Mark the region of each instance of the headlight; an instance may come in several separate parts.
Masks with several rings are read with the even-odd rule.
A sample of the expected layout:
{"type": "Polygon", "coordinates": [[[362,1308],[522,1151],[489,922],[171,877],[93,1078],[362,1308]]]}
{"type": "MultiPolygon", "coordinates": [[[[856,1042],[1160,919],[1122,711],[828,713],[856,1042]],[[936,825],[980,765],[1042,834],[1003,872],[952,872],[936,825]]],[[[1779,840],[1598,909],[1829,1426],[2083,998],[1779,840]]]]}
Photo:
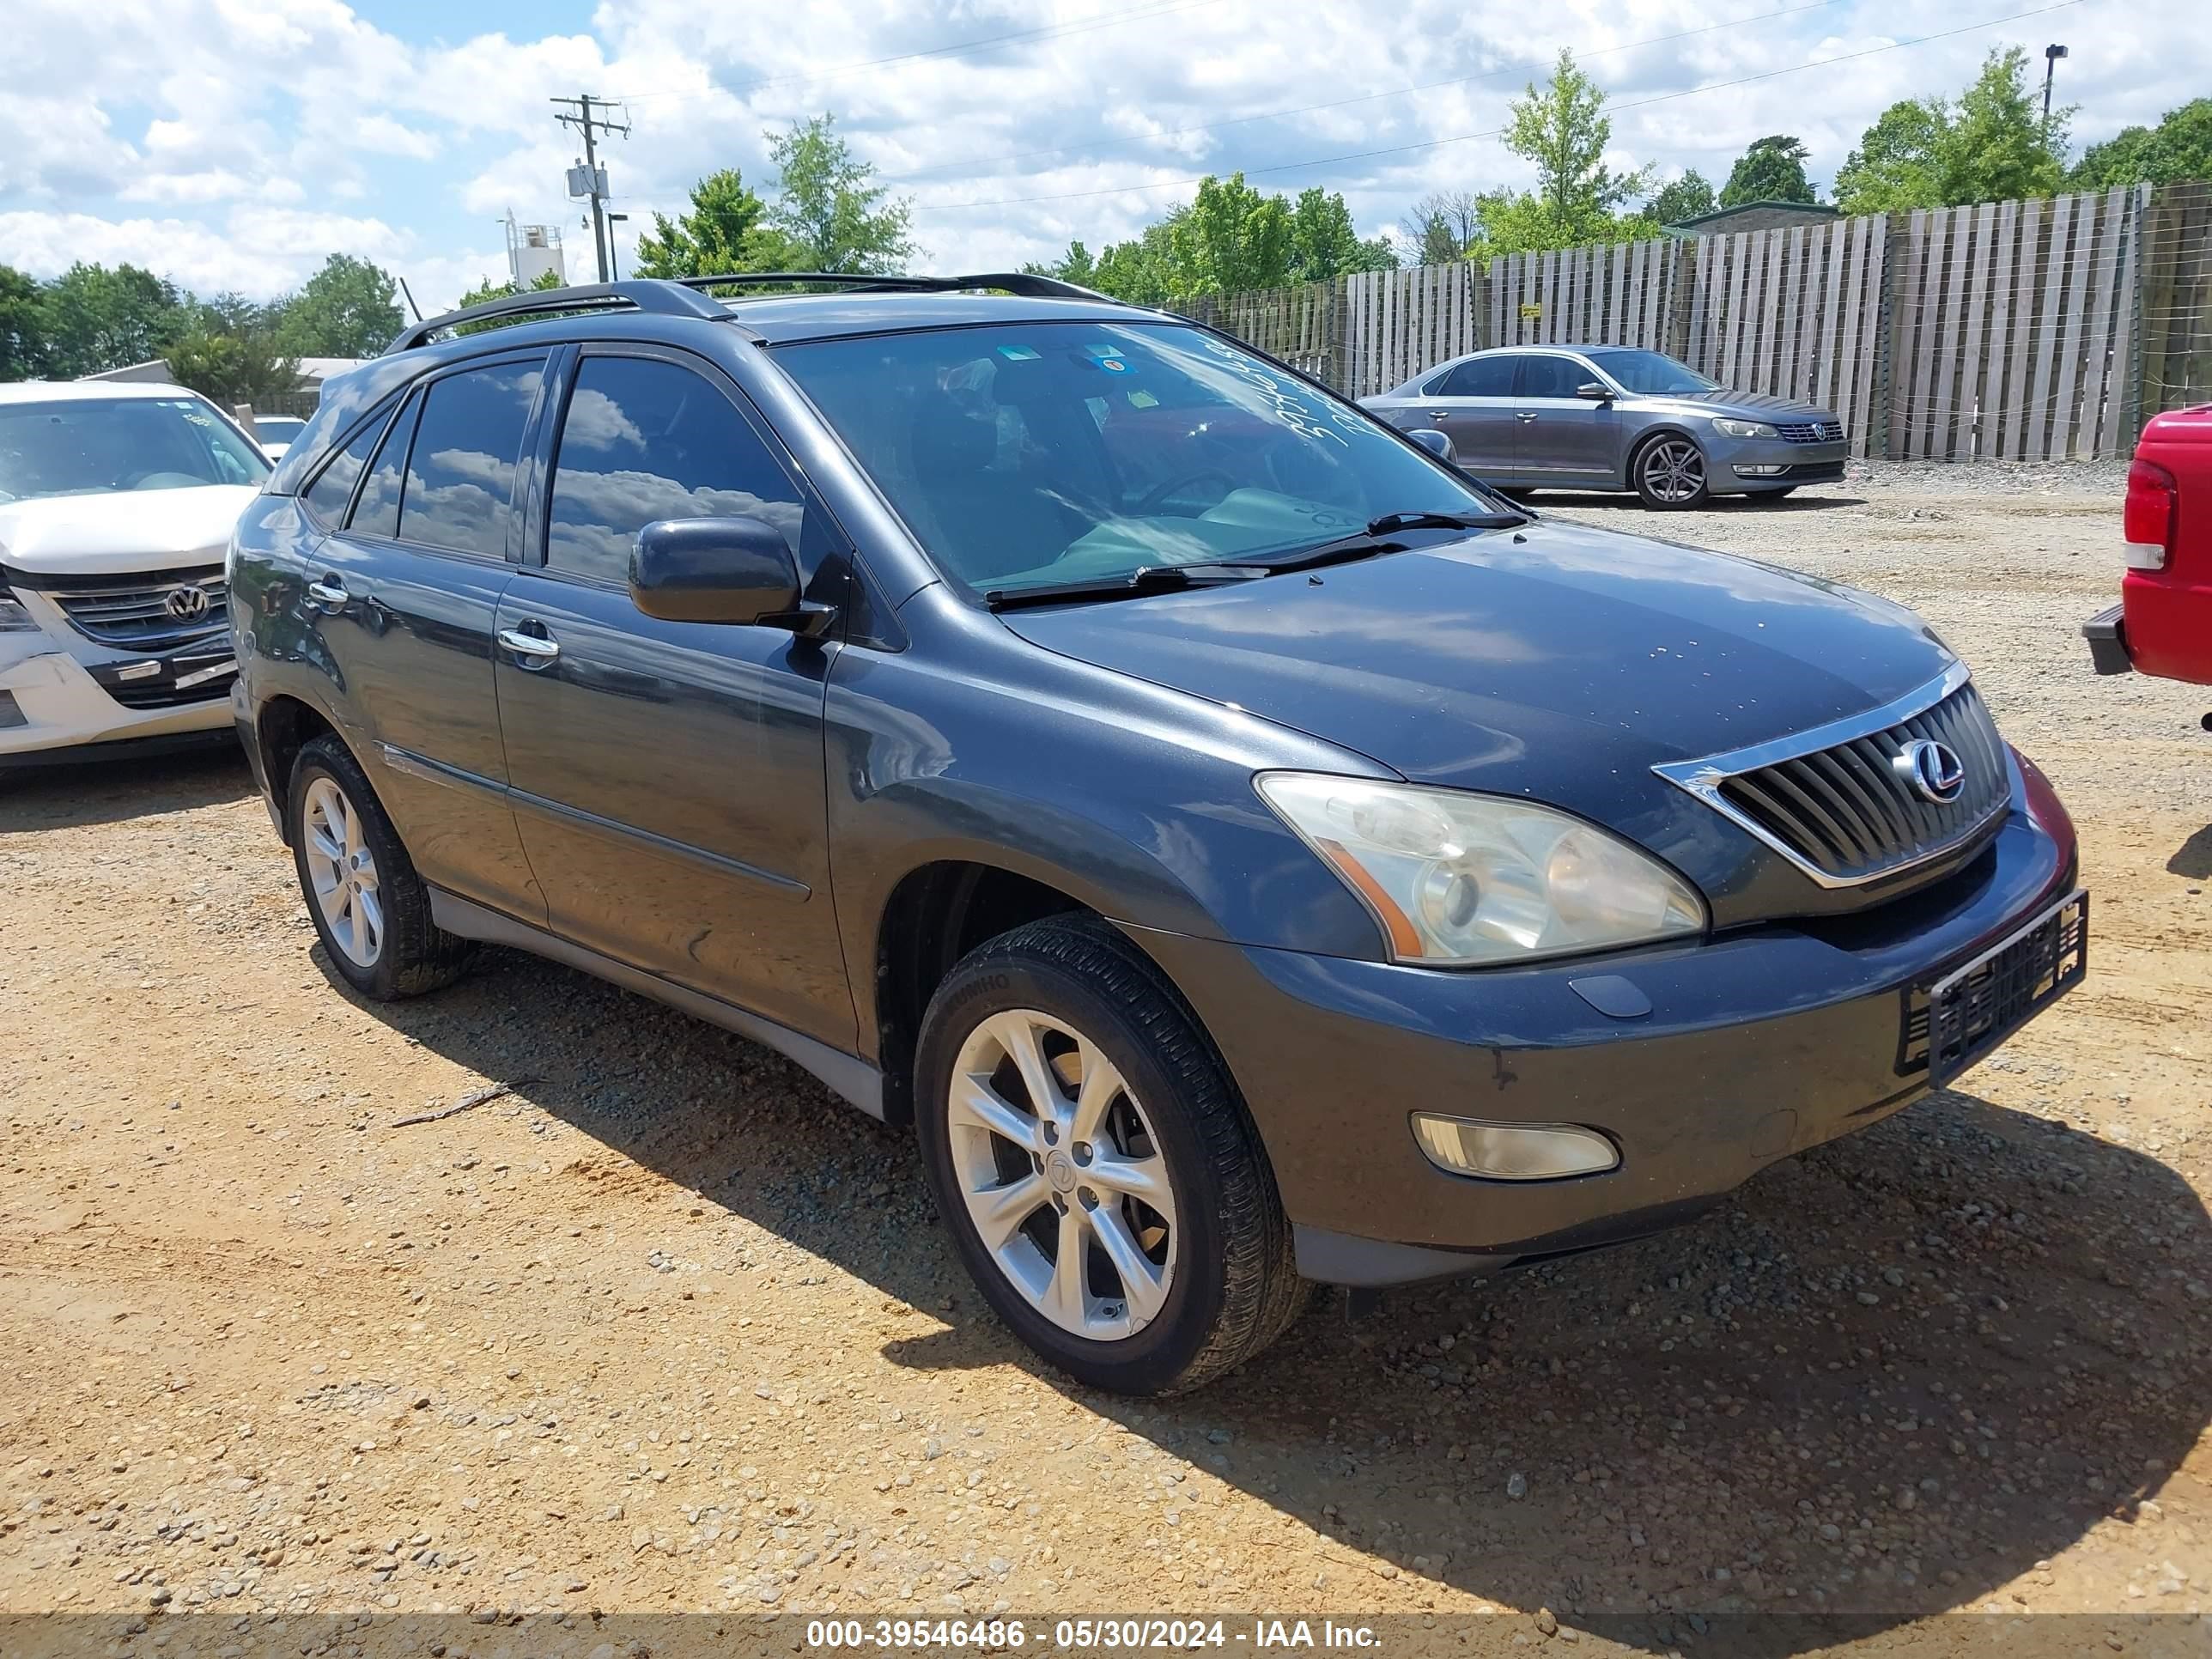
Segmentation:
{"type": "Polygon", "coordinates": [[[0,590],[0,632],[38,631],[40,626],[31,617],[24,605],[4,590],[0,590]]]}
{"type": "Polygon", "coordinates": [[[1716,430],[1727,436],[1738,439],[1777,439],[1779,435],[1778,429],[1770,423],[1716,416],[1712,422],[1716,430]]]}
{"type": "Polygon", "coordinates": [[[1606,832],[1560,811],[1515,800],[1457,791],[1301,773],[1267,773],[1255,779],[1262,799],[1361,896],[1382,927],[1393,960],[1435,966],[1492,965],[1635,944],[1704,931],[1707,912],[1697,891],[1665,866],[1606,832]]]}

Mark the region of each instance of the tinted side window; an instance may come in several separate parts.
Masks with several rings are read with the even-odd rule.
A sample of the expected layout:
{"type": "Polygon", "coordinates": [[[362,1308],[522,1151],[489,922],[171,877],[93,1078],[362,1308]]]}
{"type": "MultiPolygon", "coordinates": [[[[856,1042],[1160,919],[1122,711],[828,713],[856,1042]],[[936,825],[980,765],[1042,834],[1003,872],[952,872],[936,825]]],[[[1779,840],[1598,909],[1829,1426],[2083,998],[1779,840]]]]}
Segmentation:
{"type": "Polygon", "coordinates": [[[658,520],[747,514],[775,525],[795,550],[800,544],[802,497],[766,445],[724,393],[698,374],[662,360],[588,356],[580,368],[562,432],[550,495],[548,566],[617,584],[628,581],[630,556],[640,528],[658,520]]]}
{"type": "Polygon", "coordinates": [[[491,558],[503,558],[518,459],[544,364],[542,360],[493,365],[454,374],[434,381],[428,386],[407,466],[400,512],[400,534],[404,539],[491,558]]]}
{"type": "Polygon", "coordinates": [[[1574,398],[1578,386],[1594,377],[1580,363],[1561,356],[1532,355],[1522,357],[1517,394],[1525,398],[1574,398]]]}
{"type": "Polygon", "coordinates": [[[403,471],[422,400],[419,392],[411,394],[397,419],[392,422],[377,451],[349,521],[349,528],[356,534],[391,538],[398,534],[403,471]]]}
{"type": "Polygon", "coordinates": [[[303,497],[313,516],[324,525],[333,527],[342,524],[355,486],[369,463],[370,456],[382,434],[392,408],[389,403],[378,411],[347,446],[335,453],[303,497]]]}
{"type": "Polygon", "coordinates": [[[1514,359],[1509,356],[1485,356],[1462,363],[1449,372],[1440,395],[1469,397],[1510,397],[1513,391],[1514,359]]]}

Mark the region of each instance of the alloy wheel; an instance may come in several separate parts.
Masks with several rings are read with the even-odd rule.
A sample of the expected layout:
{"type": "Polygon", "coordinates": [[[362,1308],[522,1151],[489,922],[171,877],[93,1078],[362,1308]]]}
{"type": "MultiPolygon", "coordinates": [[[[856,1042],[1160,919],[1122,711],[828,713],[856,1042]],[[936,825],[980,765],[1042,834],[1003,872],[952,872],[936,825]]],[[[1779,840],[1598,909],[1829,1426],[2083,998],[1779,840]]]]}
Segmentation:
{"type": "Polygon", "coordinates": [[[1656,499],[1673,505],[1694,501],[1706,486],[1704,458],[1693,443],[1683,439],[1666,439],[1654,444],[1645,452],[1639,470],[1647,492],[1656,499]]]}
{"type": "Polygon", "coordinates": [[[1102,1342],[1132,1337],[1160,1316],[1173,1283],[1178,1240],[1175,1200],[1161,1147],[1142,1107],[1120,1072],[1092,1041],[1060,1018],[1018,1008],[992,1016],[968,1035],[953,1070],[946,1112],[953,1167],[970,1220],[999,1271],[1038,1312],[1072,1334],[1102,1342]]]}
{"type": "Polygon", "coordinates": [[[368,843],[361,816],[337,783],[326,777],[317,777],[309,784],[304,800],[305,861],[331,942],[361,969],[373,967],[383,951],[385,926],[375,859],[368,843]]]}

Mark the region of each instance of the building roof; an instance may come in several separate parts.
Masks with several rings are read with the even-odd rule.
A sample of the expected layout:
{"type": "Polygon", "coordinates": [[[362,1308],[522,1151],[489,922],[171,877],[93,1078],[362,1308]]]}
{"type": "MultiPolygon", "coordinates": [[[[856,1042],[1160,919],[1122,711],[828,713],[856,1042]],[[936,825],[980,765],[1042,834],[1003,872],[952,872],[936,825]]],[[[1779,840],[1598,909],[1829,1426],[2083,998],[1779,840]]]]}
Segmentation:
{"type": "Polygon", "coordinates": [[[1725,222],[1757,212],[1779,213],[1810,218],[1832,219],[1839,216],[1839,210],[1832,205],[1797,202],[1762,200],[1739,204],[1663,227],[1670,234],[1707,234],[1726,228],[1725,222]]]}
{"type": "Polygon", "coordinates": [[[66,381],[33,380],[0,384],[0,404],[105,400],[134,398],[150,398],[198,396],[188,389],[176,384],[93,380],[66,381]]]}
{"type": "Polygon", "coordinates": [[[367,359],[356,357],[303,356],[298,360],[298,374],[302,382],[319,382],[358,366],[367,359]]]}

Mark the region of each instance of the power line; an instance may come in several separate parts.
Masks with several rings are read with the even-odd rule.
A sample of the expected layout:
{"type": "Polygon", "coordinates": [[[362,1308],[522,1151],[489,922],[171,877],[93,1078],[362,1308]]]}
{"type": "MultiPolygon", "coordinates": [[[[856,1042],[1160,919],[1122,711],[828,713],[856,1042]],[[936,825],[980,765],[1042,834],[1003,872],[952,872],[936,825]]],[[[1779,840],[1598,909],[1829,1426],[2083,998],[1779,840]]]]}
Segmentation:
{"type": "MultiPolygon", "coordinates": [[[[926,175],[962,168],[989,167],[1077,151],[1091,152],[1121,148],[1261,121],[1288,118],[1385,99],[1481,82],[1522,76],[1527,71],[1517,67],[1423,83],[1323,102],[1086,144],[1060,146],[1000,155],[933,164],[901,175],[885,175],[879,182],[891,184],[912,182],[926,175]]],[[[1808,0],[1808,3],[1578,53],[1578,62],[1832,7],[1841,0],[1808,0]]]]}
{"type": "MultiPolygon", "coordinates": [[[[2053,3],[1856,52],[1624,103],[1607,105],[1607,113],[1649,106],[1713,91],[1731,88],[1818,68],[1827,67],[2067,9],[2082,3],[2084,0],[2057,0],[2053,3]]],[[[1188,178],[1099,189],[969,202],[915,204],[915,212],[942,212],[1093,198],[1154,190],[1196,187],[1203,179],[1188,178]]],[[[1499,136],[1508,129],[1501,127],[1431,140],[1237,170],[1250,177],[1401,155],[1499,136]]]]}
{"type": "Polygon", "coordinates": [[[697,88],[673,88],[628,94],[620,101],[633,102],[654,99],[696,97],[718,93],[731,94],[787,85],[811,84],[848,74],[920,60],[960,56],[1014,43],[1057,39],[1217,5],[1223,0],[1176,0],[1141,10],[1094,14],[1064,23],[1044,26],[969,41],[799,73],[731,84],[714,84],[697,88]]]}
{"type": "Polygon", "coordinates": [[[605,115],[611,101],[603,98],[596,100],[601,113],[595,117],[593,95],[586,94],[574,98],[554,97],[548,101],[571,106],[574,112],[556,115],[559,123],[577,127],[583,136],[586,191],[589,198],[598,282],[609,282],[611,244],[605,218],[604,201],[606,192],[604,175],[596,161],[595,134],[601,131],[617,132],[627,137],[631,128],[626,121],[617,123],[605,115]]]}

